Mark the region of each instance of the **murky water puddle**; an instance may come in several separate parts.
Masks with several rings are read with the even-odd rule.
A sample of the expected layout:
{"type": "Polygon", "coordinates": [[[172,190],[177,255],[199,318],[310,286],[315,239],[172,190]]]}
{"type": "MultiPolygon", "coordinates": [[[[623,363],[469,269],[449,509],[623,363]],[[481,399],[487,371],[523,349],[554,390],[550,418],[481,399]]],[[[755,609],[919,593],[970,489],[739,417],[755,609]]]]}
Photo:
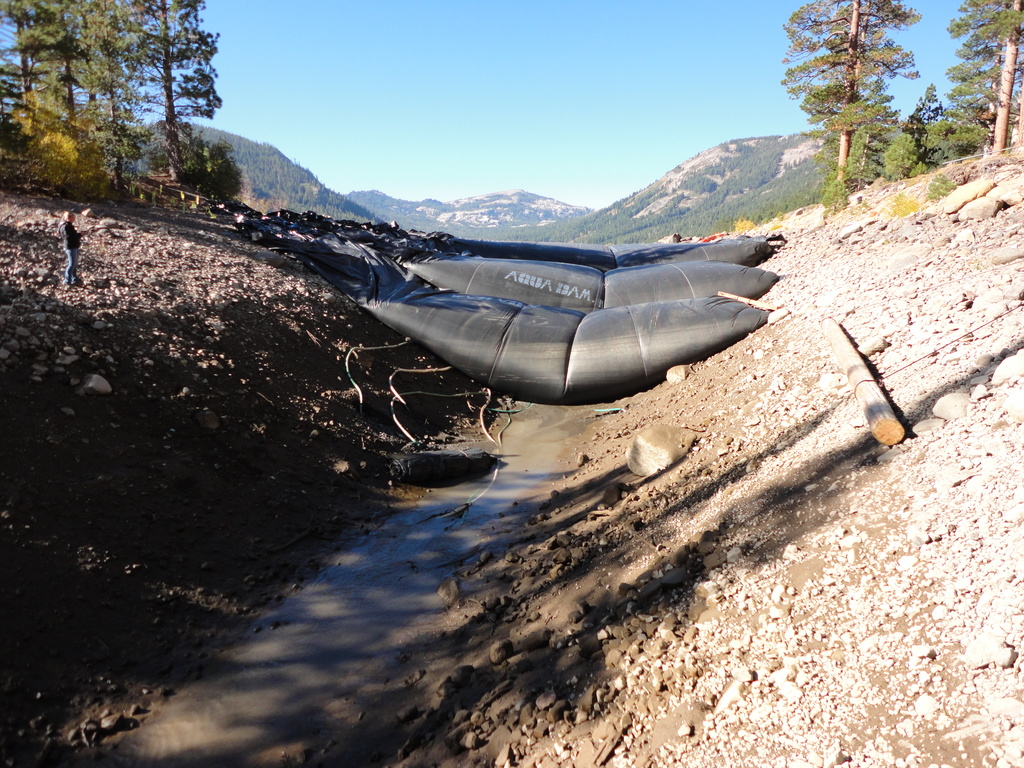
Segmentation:
{"type": "Polygon", "coordinates": [[[295,744],[316,743],[323,733],[363,718],[375,694],[385,694],[383,685],[404,647],[425,642],[440,628],[443,606],[436,590],[441,581],[486,549],[498,556],[529,513],[514,501],[545,497],[565,439],[582,429],[579,410],[570,408],[536,407],[518,415],[502,436],[502,462],[498,472],[451,488],[435,489],[413,507],[394,513],[375,531],[343,547],[315,581],[262,616],[257,623],[262,629],[242,645],[218,658],[207,668],[204,679],[182,688],[150,722],[125,738],[116,752],[118,765],[279,765],[295,744]],[[472,498],[469,507],[453,514],[472,498]]]}

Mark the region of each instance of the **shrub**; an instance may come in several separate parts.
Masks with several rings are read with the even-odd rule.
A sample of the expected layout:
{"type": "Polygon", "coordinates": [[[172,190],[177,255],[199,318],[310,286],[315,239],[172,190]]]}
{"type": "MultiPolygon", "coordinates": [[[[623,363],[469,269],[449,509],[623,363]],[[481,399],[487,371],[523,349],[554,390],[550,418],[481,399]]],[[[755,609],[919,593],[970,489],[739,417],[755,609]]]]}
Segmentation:
{"type": "Polygon", "coordinates": [[[947,176],[943,173],[937,173],[929,183],[927,189],[927,197],[929,201],[934,201],[943,198],[956,188],[956,184],[947,176]]]}
{"type": "Polygon", "coordinates": [[[846,183],[832,175],[823,184],[821,201],[827,212],[834,213],[846,208],[849,203],[848,189],[846,183]]]}
{"type": "Polygon", "coordinates": [[[235,198],[242,188],[242,172],[233,157],[232,147],[222,140],[211,145],[198,135],[192,134],[183,149],[183,171],[185,179],[203,194],[214,199],[227,200],[235,198]]]}
{"type": "Polygon", "coordinates": [[[891,199],[886,208],[887,213],[894,217],[902,217],[917,213],[920,209],[920,203],[915,199],[903,193],[899,193],[891,199]]]}
{"type": "Polygon", "coordinates": [[[94,198],[109,193],[109,179],[104,168],[104,161],[101,149],[92,137],[91,126],[84,121],[69,123],[47,108],[30,99],[18,112],[17,119],[26,138],[24,167],[27,181],[73,197],[94,198]]]}
{"type": "Polygon", "coordinates": [[[733,232],[740,234],[747,232],[755,227],[755,223],[748,219],[743,218],[735,220],[733,227],[733,232]]]}
{"type": "Polygon", "coordinates": [[[917,147],[912,136],[906,133],[902,133],[898,136],[884,153],[885,171],[886,175],[889,179],[896,180],[908,178],[920,164],[920,159],[917,147]]]}

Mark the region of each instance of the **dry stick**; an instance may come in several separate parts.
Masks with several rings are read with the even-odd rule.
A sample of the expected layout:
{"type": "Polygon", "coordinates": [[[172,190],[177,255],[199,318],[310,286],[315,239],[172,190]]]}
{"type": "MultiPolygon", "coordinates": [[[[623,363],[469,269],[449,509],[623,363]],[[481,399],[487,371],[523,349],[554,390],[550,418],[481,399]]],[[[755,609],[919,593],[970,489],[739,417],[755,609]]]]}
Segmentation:
{"type": "Polygon", "coordinates": [[[756,308],[768,311],[774,311],[780,308],[779,307],[756,300],[740,296],[723,291],[719,291],[716,295],[726,298],[744,303],[756,308]]]}
{"type": "Polygon", "coordinates": [[[902,441],[905,435],[904,429],[896,417],[888,400],[881,386],[872,375],[859,352],[853,345],[842,326],[835,319],[825,318],[822,322],[822,329],[832,348],[833,353],[840,367],[845,374],[851,387],[864,408],[868,424],[875,438],[884,445],[892,446],[902,441]]]}

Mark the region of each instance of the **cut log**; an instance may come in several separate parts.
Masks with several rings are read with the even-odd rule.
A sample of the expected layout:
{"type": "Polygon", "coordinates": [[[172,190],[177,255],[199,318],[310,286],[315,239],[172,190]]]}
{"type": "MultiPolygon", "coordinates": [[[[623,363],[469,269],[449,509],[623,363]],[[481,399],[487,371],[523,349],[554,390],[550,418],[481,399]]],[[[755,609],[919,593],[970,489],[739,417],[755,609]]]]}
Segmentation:
{"type": "Polygon", "coordinates": [[[822,321],[822,329],[831,346],[835,357],[840,368],[846,376],[849,384],[863,407],[868,424],[875,438],[884,445],[892,446],[902,441],[905,435],[904,428],[895,415],[888,398],[880,384],[871,373],[863,359],[840,324],[832,318],[827,318],[822,321]]]}

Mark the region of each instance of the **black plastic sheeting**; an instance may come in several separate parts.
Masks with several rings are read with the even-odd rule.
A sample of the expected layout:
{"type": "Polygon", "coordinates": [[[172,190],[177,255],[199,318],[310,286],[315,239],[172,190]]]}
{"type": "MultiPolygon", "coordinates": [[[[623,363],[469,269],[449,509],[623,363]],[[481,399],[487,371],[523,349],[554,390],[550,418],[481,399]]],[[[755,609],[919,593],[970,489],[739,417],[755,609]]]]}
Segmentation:
{"type": "MultiPolygon", "coordinates": [[[[646,259],[658,265],[697,259],[705,262],[712,251],[741,267],[760,263],[782,244],[761,238],[744,238],[707,244],[682,244],[603,247],[554,244],[505,244],[458,240],[447,235],[408,233],[395,226],[339,222],[317,215],[281,211],[265,215],[235,208],[237,227],[265,247],[294,255],[389,327],[413,339],[482,384],[520,400],[551,404],[586,404],[610,401],[659,384],[670,367],[700,360],[740,340],[767,320],[767,312],[737,301],[715,296],[661,300],[661,289],[640,291],[653,299],[636,303],[624,289],[617,306],[593,307],[588,311],[439,288],[413,274],[410,265],[477,256],[532,261],[538,253],[560,257],[550,267],[581,264],[603,272],[638,266],[634,261],[646,259]],[[467,252],[467,244],[487,254],[467,252]]],[[[751,282],[771,285],[777,277],[754,269],[751,282]]],[[[519,269],[525,273],[539,266],[531,263],[519,269]]],[[[606,285],[600,299],[613,294],[606,285]]]]}

